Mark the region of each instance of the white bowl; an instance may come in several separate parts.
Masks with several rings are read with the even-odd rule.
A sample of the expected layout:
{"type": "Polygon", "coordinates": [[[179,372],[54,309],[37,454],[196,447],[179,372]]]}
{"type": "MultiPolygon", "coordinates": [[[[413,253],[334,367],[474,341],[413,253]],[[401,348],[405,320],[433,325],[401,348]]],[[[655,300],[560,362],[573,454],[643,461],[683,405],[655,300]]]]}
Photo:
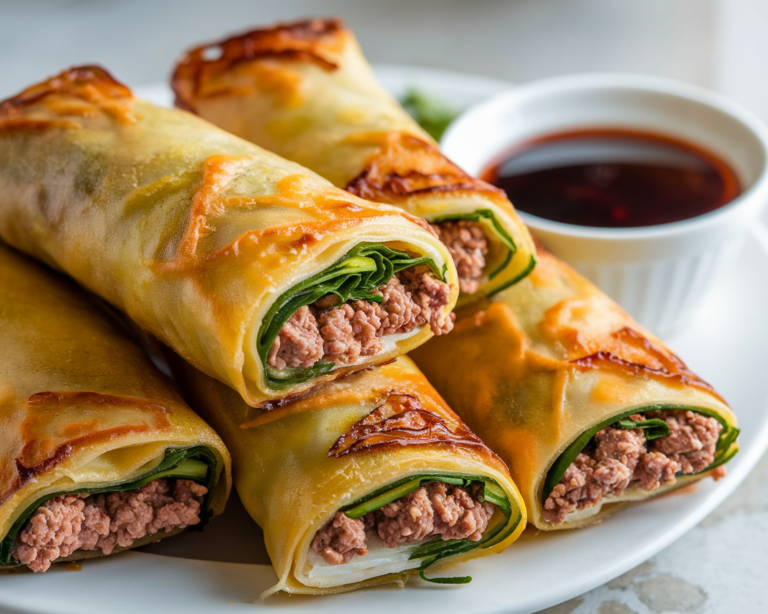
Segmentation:
{"type": "Polygon", "coordinates": [[[711,284],[734,264],[749,227],[756,222],[768,199],[768,129],[756,116],[734,102],[702,88],[663,79],[637,75],[597,74],[553,78],[510,89],[466,110],[451,126],[441,141],[444,153],[471,174],[478,175],[510,147],[543,135],[581,128],[628,128],[670,135],[715,153],[735,170],[743,191],[736,199],[716,210],[687,220],[654,226],[627,228],[598,228],[559,223],[521,212],[521,217],[549,250],[576,268],[627,309],[641,323],[658,333],[667,333],[686,322],[703,299],[711,284]]]}

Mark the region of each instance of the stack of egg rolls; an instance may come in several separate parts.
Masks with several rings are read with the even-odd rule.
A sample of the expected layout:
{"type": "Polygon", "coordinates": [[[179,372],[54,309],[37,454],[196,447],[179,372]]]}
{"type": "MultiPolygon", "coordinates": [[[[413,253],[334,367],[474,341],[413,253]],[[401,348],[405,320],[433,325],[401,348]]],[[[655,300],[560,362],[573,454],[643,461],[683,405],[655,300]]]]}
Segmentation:
{"type": "MultiPolygon", "coordinates": [[[[483,286],[467,298],[454,332],[414,351],[414,357],[449,404],[509,465],[537,527],[546,529],[579,527],[597,521],[626,503],[645,499],[711,474],[718,478],[721,466],[738,451],[736,418],[718,393],[694,374],[662,342],[637,325],[617,305],[564,264],[547,253],[530,277],[504,290],[505,284],[483,286]]],[[[262,29],[191,50],[178,63],[173,79],[177,104],[235,133],[308,166],[349,191],[402,207],[434,223],[453,208],[459,194],[465,212],[484,198],[498,203],[502,198],[456,169],[447,181],[449,162],[437,151],[436,146],[377,83],[352,34],[337,20],[315,20],[262,29]],[[457,181],[467,184],[455,190],[457,181]]],[[[527,236],[527,230],[508,230],[511,237],[527,236]]],[[[460,259],[452,249],[461,276],[460,259]]]]}
{"type": "Polygon", "coordinates": [[[52,562],[77,560],[132,548],[173,535],[189,525],[199,525],[222,511],[230,491],[230,456],[217,434],[185,405],[168,380],[155,370],[138,345],[93,300],[69,281],[0,244],[0,443],[0,569],[25,564],[35,571],[45,571],[52,562]]]}
{"type": "MultiPolygon", "coordinates": [[[[409,574],[501,550],[515,540],[525,526],[525,509],[503,462],[455,416],[413,364],[397,355],[452,325],[451,311],[458,293],[457,272],[447,249],[421,220],[398,208],[369,203],[338,189],[316,175],[223,132],[183,111],[161,109],[139,100],[100,68],[86,66],[65,72],[0,105],[0,237],[70,275],[133,318],[140,327],[173,347],[178,376],[191,400],[234,448],[238,490],[248,510],[262,528],[280,581],[271,591],[316,593],[345,591],[370,584],[403,582],[409,574]],[[388,322],[431,308],[434,314],[414,331],[380,336],[383,349],[364,360],[285,381],[296,373],[273,373],[266,363],[272,348],[302,308],[311,307],[321,326],[323,316],[347,304],[358,314],[368,312],[364,303],[394,308],[388,322]],[[393,279],[415,296],[414,281],[424,280],[433,291],[428,304],[404,305],[393,298],[393,279]]],[[[469,581],[462,577],[431,579],[445,584],[469,581]]]]}
{"type": "Polygon", "coordinates": [[[451,312],[458,295],[457,274],[449,253],[422,220],[398,208],[372,204],[336,188],[313,173],[227,133],[184,111],[161,108],[135,98],[129,89],[98,67],[72,68],[0,104],[0,239],[64,272],[125,313],[199,369],[236,389],[251,406],[263,405],[350,372],[394,358],[452,327],[451,312]]]}
{"type": "MultiPolygon", "coordinates": [[[[501,551],[518,537],[525,527],[525,507],[504,463],[454,414],[408,357],[401,357],[387,365],[339,379],[273,410],[252,409],[233,391],[170,354],[173,373],[189,401],[218,431],[234,456],[236,488],[248,512],[263,529],[266,546],[279,580],[263,597],[278,591],[309,594],[337,593],[384,583],[403,583],[410,574],[428,569],[501,551]]],[[[434,582],[463,583],[470,578],[430,578],[434,582]]]]}
{"type": "Polygon", "coordinates": [[[254,31],[190,50],[177,65],[172,81],[177,106],[191,111],[226,130],[311,169],[347,191],[367,199],[396,206],[429,222],[451,251],[459,271],[463,302],[493,294],[523,278],[535,264],[535,250],[530,235],[502,191],[463,172],[440,153],[436,143],[377,82],[354,37],[338,19],[318,19],[254,31]]]}
{"type": "MultiPolygon", "coordinates": [[[[717,477],[738,448],[736,419],[724,400],[666,347],[581,276],[543,250],[537,267],[534,242],[502,192],[461,172],[376,82],[351,33],[333,19],[260,30],[190,51],[173,75],[178,104],[203,117],[146,104],[97,66],[71,69],[0,104],[0,238],[74,277],[170,347],[169,359],[187,398],[224,439],[236,463],[236,489],[263,533],[279,582],[267,592],[327,594],[396,581],[451,563],[503,550],[523,532],[528,508],[534,525],[545,530],[586,526],[618,509],[709,475],[717,477]],[[453,308],[461,289],[463,304],[453,332],[453,308]],[[241,136],[295,161],[289,162],[237,137],[241,136]],[[411,350],[436,390],[404,353],[411,350]]],[[[202,476],[204,462],[208,489],[205,509],[217,510],[210,475],[227,465],[226,451],[208,430],[205,443],[158,443],[140,464],[133,451],[99,464],[121,466],[109,489],[135,488],[159,477],[202,476]]],[[[103,396],[122,418],[131,404],[111,397],[149,398],[169,416],[189,412],[168,390],[111,391],[112,381],[84,396],[57,384],[53,392],[24,394],[26,401],[82,408],[103,396]]],[[[16,459],[21,489],[30,466],[52,471],[47,498],[69,492],[98,493],[108,489],[77,478],[57,450],[72,450],[64,440],[34,466],[16,459]],[[64,475],[82,488],[63,488],[64,475]]],[[[7,544],[26,519],[10,508],[7,544]]],[[[147,432],[170,430],[191,439],[186,430],[156,423],[147,432]]],[[[468,578],[431,578],[437,582],[462,583],[468,578]]],[[[86,368],[67,382],[91,378],[86,368]]],[[[190,411],[189,424],[207,429],[190,411]]],[[[215,494],[226,498],[227,479],[215,494]]],[[[115,369],[130,373],[117,356],[115,369]]]]}

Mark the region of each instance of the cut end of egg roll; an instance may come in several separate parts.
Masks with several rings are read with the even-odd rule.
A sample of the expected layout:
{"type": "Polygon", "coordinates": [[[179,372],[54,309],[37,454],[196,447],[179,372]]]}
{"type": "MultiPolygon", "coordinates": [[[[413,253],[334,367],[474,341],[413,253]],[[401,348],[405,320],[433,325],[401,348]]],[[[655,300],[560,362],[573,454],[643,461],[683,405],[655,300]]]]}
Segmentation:
{"type": "MultiPolygon", "coordinates": [[[[13,522],[0,543],[0,568],[25,565],[34,572],[45,572],[55,563],[107,555],[144,545],[176,534],[190,527],[202,528],[214,513],[220,512],[223,504],[218,488],[224,459],[213,449],[203,446],[184,448],[167,448],[158,456],[156,446],[151,446],[156,457],[119,479],[100,482],[94,480],[79,484],[66,479],[53,482],[46,488],[38,490],[18,503],[8,522],[13,522]]],[[[96,472],[125,454],[125,450],[109,451],[78,469],[82,472],[96,472]]],[[[135,456],[141,456],[137,450],[129,450],[135,456]]]]}
{"type": "Polygon", "coordinates": [[[531,523],[543,530],[578,528],[598,522],[614,512],[708,476],[718,479],[724,475],[725,465],[738,451],[736,416],[720,395],[681,361],[663,342],[634,322],[620,307],[572,269],[541,248],[539,264],[527,279],[484,303],[460,310],[454,332],[414,352],[415,360],[460,416],[504,459],[525,499],[531,523]],[[456,360],[462,360],[462,370],[455,371],[456,360]]]}
{"type": "Polygon", "coordinates": [[[657,405],[626,410],[584,431],[553,463],[541,485],[540,523],[554,529],[578,527],[598,522],[622,504],[640,501],[684,486],[705,476],[719,479],[725,475],[725,465],[738,451],[737,438],[740,430],[725,416],[706,408],[657,405]]]}
{"type": "Polygon", "coordinates": [[[445,576],[441,566],[501,551],[518,537],[525,526],[525,509],[504,463],[455,416],[409,359],[402,357],[387,365],[332,382],[272,410],[246,409],[238,396],[173,355],[169,360],[186,396],[223,437],[241,468],[235,482],[245,507],[264,532],[266,546],[280,581],[262,597],[279,592],[314,594],[343,592],[377,584],[401,583],[415,573],[432,582],[454,584],[469,582],[469,576],[445,576]]]}
{"type": "Polygon", "coordinates": [[[333,266],[300,283],[278,298],[263,320],[258,341],[258,353],[264,365],[268,384],[273,388],[282,388],[330,373],[337,367],[363,365],[371,358],[381,354],[386,355],[397,349],[397,343],[419,334],[425,328],[438,335],[449,332],[454,324],[451,315],[444,310],[451,301],[452,293],[445,279],[445,271],[438,270],[433,260],[427,256],[415,258],[404,252],[392,249],[380,244],[362,244],[355,247],[333,266]]]}
{"type": "Polygon", "coordinates": [[[25,565],[34,571],[46,571],[51,563],[106,555],[173,535],[188,527],[199,527],[223,510],[230,488],[230,457],[222,441],[180,398],[169,381],[157,371],[119,323],[69,280],[0,245],[0,416],[3,426],[0,432],[0,569],[25,565]]]}
{"type": "Polygon", "coordinates": [[[441,578],[426,577],[423,572],[443,559],[503,542],[515,531],[521,518],[518,510],[514,510],[505,492],[493,479],[449,473],[409,477],[370,494],[338,511],[312,537],[303,575],[304,582],[332,588],[340,577],[346,583],[355,583],[379,576],[411,570],[418,571],[422,578],[435,583],[460,584],[469,582],[472,578],[465,576],[441,578]],[[511,518],[514,512],[518,516],[516,521],[511,518]]]}
{"type": "Polygon", "coordinates": [[[314,173],[225,132],[186,112],[158,107],[137,98],[101,68],[89,66],[70,69],[0,104],[0,239],[71,275],[206,373],[235,388],[251,406],[265,405],[323,382],[391,359],[450,329],[460,284],[449,252],[423,220],[397,208],[370,203],[338,189],[314,173]]]}
{"type": "Polygon", "coordinates": [[[177,106],[190,111],[235,134],[312,169],[337,186],[368,200],[394,205],[428,221],[446,245],[457,266],[463,302],[490,295],[524,278],[535,264],[535,250],[530,235],[502,191],[465,173],[441,154],[436,143],[377,82],[354,37],[340,19],[313,19],[256,30],[189,50],[178,63],[172,79],[177,106]]]}

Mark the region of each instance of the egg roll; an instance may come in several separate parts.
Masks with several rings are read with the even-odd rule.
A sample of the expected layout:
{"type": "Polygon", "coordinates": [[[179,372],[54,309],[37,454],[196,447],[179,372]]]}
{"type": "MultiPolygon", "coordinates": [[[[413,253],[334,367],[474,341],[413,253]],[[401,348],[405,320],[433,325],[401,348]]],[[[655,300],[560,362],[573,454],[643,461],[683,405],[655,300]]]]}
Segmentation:
{"type": "Polygon", "coordinates": [[[457,274],[449,253],[423,221],[395,207],[370,203],[338,189],[319,176],[180,110],[159,107],[134,97],[129,89],[98,67],[78,67],[36,85],[0,104],[0,239],[64,272],[123,312],[201,370],[236,389],[250,405],[262,405],[347,373],[393,358],[452,328],[451,310],[458,295],[457,274]]]}
{"type": "Polygon", "coordinates": [[[125,331],[84,292],[59,275],[0,245],[0,492],[0,569],[24,565],[35,571],[46,571],[52,562],[76,560],[114,553],[174,535],[190,526],[201,527],[212,516],[222,512],[230,490],[230,455],[216,433],[185,405],[169,380],[157,371],[125,331]]]}
{"type": "Polygon", "coordinates": [[[256,30],[190,50],[177,64],[172,80],[177,106],[193,112],[232,133],[312,169],[337,186],[369,200],[394,205],[429,222],[447,246],[457,265],[463,302],[495,293],[524,277],[535,264],[535,248],[527,230],[502,190],[468,175],[442,154],[433,138],[379,85],[352,32],[339,19],[316,19],[256,30]]]}
{"type": "Polygon", "coordinates": [[[723,465],[738,452],[736,416],[717,392],[693,372],[663,342],[637,324],[619,306],[571,268],[540,248],[538,266],[526,279],[490,300],[461,310],[453,333],[418,350],[413,357],[433,384],[464,421],[509,465],[512,477],[522,492],[532,524],[543,530],[575,528],[598,522],[615,511],[712,475],[716,479],[725,473],[723,465]]]}
{"type": "MultiPolygon", "coordinates": [[[[373,585],[405,582],[409,574],[430,572],[439,566],[499,552],[517,539],[525,525],[525,508],[503,462],[450,410],[410,359],[402,356],[390,364],[333,381],[270,411],[247,407],[236,393],[172,355],[169,362],[186,398],[218,431],[231,450],[236,467],[235,486],[246,509],[263,530],[266,547],[279,580],[265,592],[262,597],[278,592],[312,594],[339,593],[373,585]]],[[[430,579],[439,583],[465,583],[468,576],[430,579]]]]}

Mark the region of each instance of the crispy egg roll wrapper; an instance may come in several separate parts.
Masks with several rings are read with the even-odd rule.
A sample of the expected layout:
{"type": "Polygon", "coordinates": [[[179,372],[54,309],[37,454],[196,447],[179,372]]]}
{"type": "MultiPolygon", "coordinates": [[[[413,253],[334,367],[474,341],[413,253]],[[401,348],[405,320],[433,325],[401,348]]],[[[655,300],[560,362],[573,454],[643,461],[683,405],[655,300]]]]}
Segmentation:
{"type": "Polygon", "coordinates": [[[524,277],[535,263],[535,248],[529,232],[502,191],[467,174],[441,154],[436,143],[377,81],[354,36],[339,19],[319,19],[258,30],[193,49],[179,61],[172,80],[177,106],[195,113],[230,132],[314,170],[335,185],[370,200],[395,205],[432,223],[448,218],[475,217],[483,223],[492,245],[481,287],[472,297],[492,294],[524,277]],[[501,228],[507,242],[495,231],[494,224],[501,228]]]}
{"type": "MultiPolygon", "coordinates": [[[[451,563],[498,552],[517,539],[525,525],[525,508],[503,462],[458,419],[408,357],[401,357],[392,363],[338,380],[271,411],[250,408],[230,389],[209,378],[172,354],[168,359],[186,397],[217,430],[230,448],[236,468],[235,483],[240,497],[251,516],[263,529],[266,546],[279,580],[263,597],[276,592],[315,594],[343,592],[377,584],[402,583],[417,569],[367,577],[312,578],[308,554],[313,535],[341,509],[387,486],[417,476],[428,474],[476,476],[493,479],[511,504],[511,517],[502,519],[501,541],[487,547],[478,547],[440,561],[451,563]],[[419,403],[422,409],[405,409],[394,401],[402,394],[419,403]],[[425,421],[421,428],[402,426],[401,420],[415,417],[414,411],[425,421]]],[[[486,534],[502,515],[496,511],[486,534]]]]}
{"type": "MultiPolygon", "coordinates": [[[[170,478],[183,462],[192,457],[208,465],[206,470],[193,479],[209,486],[200,519],[222,512],[230,491],[230,455],[218,435],[183,402],[168,379],[158,372],[121,326],[87,295],[68,280],[0,244],[0,420],[0,567],[17,564],[10,556],[10,548],[23,520],[44,501],[59,494],[88,491],[108,492],[138,481],[150,481],[163,468],[170,478]]],[[[163,530],[129,546],[134,547],[169,536],[163,530]]],[[[101,551],[77,551],[67,559],[90,558],[101,551]]]]}
{"type": "MultiPolygon", "coordinates": [[[[413,354],[417,363],[459,416],[509,465],[512,477],[524,496],[531,523],[541,530],[576,528],[600,521],[615,510],[698,480],[738,451],[736,416],[713,388],[694,374],[657,338],[639,326],[619,306],[571,268],[540,248],[540,261],[529,277],[483,304],[461,310],[453,333],[433,342],[413,354]],[[604,497],[602,505],[578,510],[556,527],[542,518],[546,479],[555,462],[579,437],[600,425],[606,426],[637,411],[682,407],[716,417],[724,425],[714,462],[704,473],[678,476],[675,482],[648,492],[630,484],[621,497],[604,497]]],[[[568,462],[556,479],[551,476],[549,488],[558,482],[568,462]]]]}
{"type": "Polygon", "coordinates": [[[459,293],[456,272],[448,252],[422,221],[397,208],[371,204],[336,188],[313,173],[227,133],[184,111],[161,108],[139,99],[98,66],[71,69],[0,104],[0,238],[74,277],[77,281],[129,315],[140,326],[162,340],[199,369],[236,389],[250,405],[259,405],[375,362],[386,361],[419,345],[433,334],[428,325],[362,361],[310,379],[278,386],[267,380],[263,356],[270,347],[258,349],[261,328],[272,307],[302,284],[341,263],[358,262],[349,255],[366,246],[382,244],[426,259],[451,287],[442,317],[447,319],[459,293]]]}

